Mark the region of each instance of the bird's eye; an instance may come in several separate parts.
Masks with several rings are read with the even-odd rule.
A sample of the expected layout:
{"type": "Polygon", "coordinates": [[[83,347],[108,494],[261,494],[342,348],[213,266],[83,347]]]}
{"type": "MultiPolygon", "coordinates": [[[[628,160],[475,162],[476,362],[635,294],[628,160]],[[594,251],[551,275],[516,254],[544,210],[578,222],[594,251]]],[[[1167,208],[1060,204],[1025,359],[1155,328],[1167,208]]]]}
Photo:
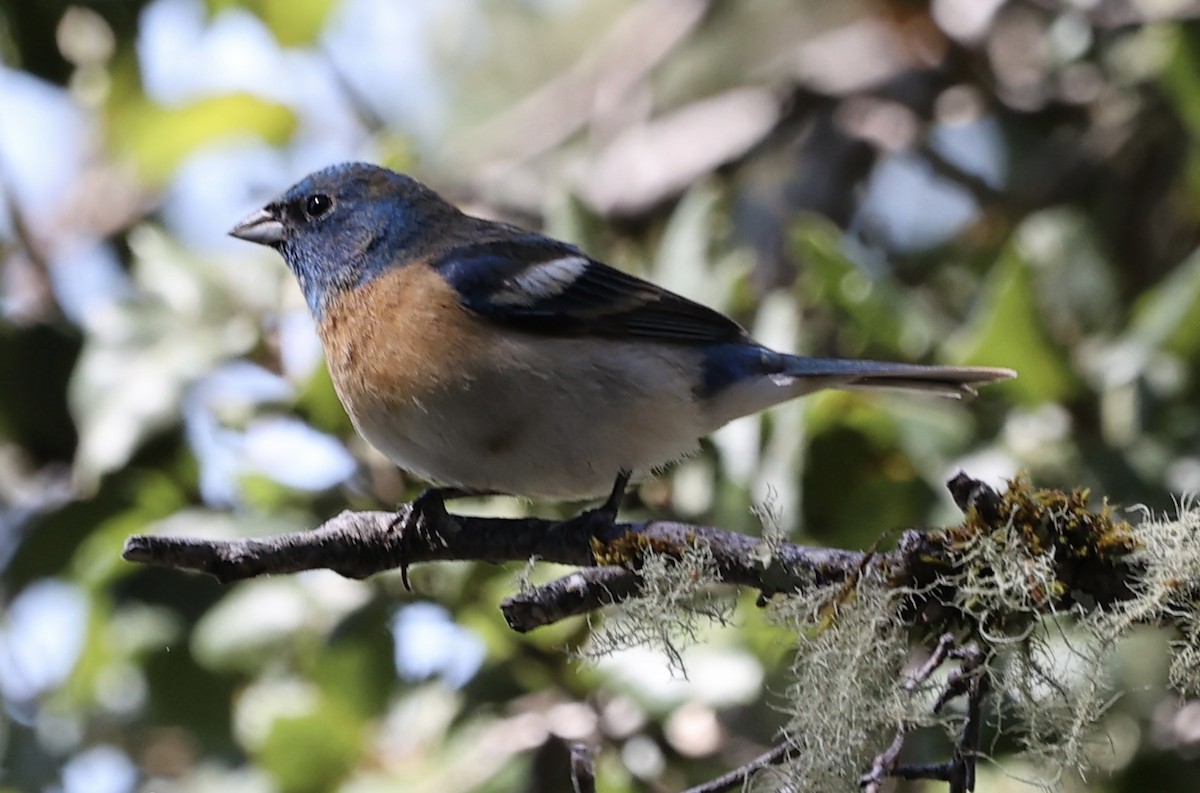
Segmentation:
{"type": "Polygon", "coordinates": [[[308,216],[314,218],[320,217],[329,211],[333,205],[333,201],[328,195],[321,193],[317,193],[307,197],[305,201],[305,211],[308,216]]]}

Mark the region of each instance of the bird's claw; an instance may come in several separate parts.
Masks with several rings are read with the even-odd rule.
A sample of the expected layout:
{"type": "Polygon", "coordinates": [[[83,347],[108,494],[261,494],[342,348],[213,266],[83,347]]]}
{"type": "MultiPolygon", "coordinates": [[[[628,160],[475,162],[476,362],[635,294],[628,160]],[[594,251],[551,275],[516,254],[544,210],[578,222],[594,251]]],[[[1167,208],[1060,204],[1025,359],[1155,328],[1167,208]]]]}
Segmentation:
{"type": "Polygon", "coordinates": [[[408,549],[414,532],[426,531],[439,524],[448,517],[445,505],[445,499],[454,495],[441,488],[429,488],[422,492],[418,497],[398,511],[389,526],[389,531],[399,531],[398,554],[401,579],[406,591],[413,591],[408,575],[408,549]]]}

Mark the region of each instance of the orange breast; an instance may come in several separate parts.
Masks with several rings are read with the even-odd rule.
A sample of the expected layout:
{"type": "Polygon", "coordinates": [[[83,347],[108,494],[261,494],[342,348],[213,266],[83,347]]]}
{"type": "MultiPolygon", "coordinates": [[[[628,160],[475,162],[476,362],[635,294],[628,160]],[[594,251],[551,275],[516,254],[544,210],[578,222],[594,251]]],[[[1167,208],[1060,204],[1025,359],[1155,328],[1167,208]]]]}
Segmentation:
{"type": "Polygon", "coordinates": [[[461,306],[453,289],[427,265],[417,264],[402,267],[377,278],[362,287],[342,295],[326,307],[318,328],[334,383],[346,409],[354,417],[392,407],[418,406],[425,398],[467,381],[474,364],[487,355],[487,344],[477,320],[461,306]]]}

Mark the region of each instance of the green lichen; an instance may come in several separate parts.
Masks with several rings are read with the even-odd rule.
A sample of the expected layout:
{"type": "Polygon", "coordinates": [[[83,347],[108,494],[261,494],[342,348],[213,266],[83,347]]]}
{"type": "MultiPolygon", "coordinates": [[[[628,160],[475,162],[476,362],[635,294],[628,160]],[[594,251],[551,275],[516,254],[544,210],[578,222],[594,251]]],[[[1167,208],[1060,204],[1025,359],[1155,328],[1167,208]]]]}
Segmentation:
{"type": "Polygon", "coordinates": [[[1035,489],[1022,477],[1010,482],[994,509],[971,507],[960,525],[930,534],[930,546],[943,550],[926,561],[944,572],[941,584],[955,593],[950,603],[969,628],[984,637],[1019,636],[1025,634],[1035,620],[1077,604],[1108,604],[1129,596],[1124,582],[1132,571],[1133,555],[1141,546],[1141,540],[1129,523],[1116,517],[1107,502],[1095,509],[1088,506],[1089,493],[1085,488],[1068,491],[1035,489]]]}
{"type": "MultiPolygon", "coordinates": [[[[634,568],[641,566],[643,558],[651,555],[672,556],[679,550],[675,544],[634,531],[629,531],[608,542],[594,536],[591,541],[592,556],[598,566],[616,565],[634,568]]],[[[695,537],[690,535],[687,540],[690,545],[694,543],[695,537]]]]}

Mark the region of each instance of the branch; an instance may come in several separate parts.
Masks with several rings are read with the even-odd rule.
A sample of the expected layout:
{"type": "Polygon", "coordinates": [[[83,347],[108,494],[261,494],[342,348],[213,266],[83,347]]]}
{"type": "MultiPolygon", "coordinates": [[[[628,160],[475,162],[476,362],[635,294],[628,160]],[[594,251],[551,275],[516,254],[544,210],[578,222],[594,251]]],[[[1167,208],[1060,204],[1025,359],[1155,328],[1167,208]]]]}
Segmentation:
{"type": "Polygon", "coordinates": [[[584,743],[573,743],[570,748],[570,758],[571,774],[574,793],[596,793],[596,784],[593,759],[590,749],[584,743]]]}
{"type": "Polygon", "coordinates": [[[686,790],[682,793],[721,793],[725,791],[744,786],[746,782],[752,775],[765,768],[785,762],[796,754],[797,750],[791,742],[785,742],[741,766],[721,776],[686,790]]]}
{"type": "MultiPolygon", "coordinates": [[[[582,568],[564,578],[514,595],[500,606],[510,626],[523,632],[638,595],[644,586],[637,568],[646,551],[678,557],[701,543],[711,552],[720,582],[757,589],[766,598],[779,593],[797,593],[854,579],[866,565],[882,572],[892,584],[928,593],[923,600],[914,601],[912,617],[917,622],[936,618],[921,610],[945,602],[935,585],[955,566],[954,549],[965,531],[978,531],[1007,523],[1006,513],[1021,512],[1021,526],[1049,519],[1045,501],[1025,484],[1015,484],[1003,498],[989,486],[960,473],[947,486],[971,524],[939,532],[905,530],[893,550],[867,553],[783,543],[769,546],[758,538],[717,528],[664,521],[596,526],[592,521],[557,521],[534,518],[509,519],[448,515],[443,509],[425,510],[408,503],[397,512],[343,512],[313,530],[260,538],[206,539],[172,536],[132,536],[126,543],[123,557],[130,561],[210,574],[225,582],[325,568],[356,579],[418,563],[455,560],[500,563],[536,559],[582,568]],[[603,560],[620,564],[601,565],[593,554],[599,549],[603,560]]],[[[1086,538],[1058,551],[1067,593],[1085,592],[1095,604],[1110,603],[1130,596],[1126,576],[1086,538]]]]}
{"type": "Polygon", "coordinates": [[[801,591],[810,587],[842,581],[865,557],[859,552],[783,544],[764,562],[760,539],[715,528],[663,521],[615,524],[598,538],[586,524],[533,518],[513,519],[453,516],[440,511],[412,520],[412,505],[406,505],[398,512],[343,512],[313,530],[259,538],[221,539],[139,535],[128,538],[123,554],[128,561],[209,574],[224,582],[324,568],[358,579],[415,563],[456,560],[518,563],[532,558],[584,568],[574,574],[508,599],[502,607],[510,626],[523,632],[636,595],[643,585],[636,571],[622,567],[598,566],[593,555],[593,539],[609,543],[623,536],[636,535],[638,545],[675,556],[701,541],[710,547],[722,582],[761,589],[765,593],[801,591]]]}
{"type": "Polygon", "coordinates": [[[1130,2],[1081,5],[1053,0],[1023,0],[1026,5],[1055,16],[1067,11],[1083,14],[1090,25],[1101,30],[1113,30],[1130,27],[1138,27],[1157,22],[1188,22],[1200,17],[1200,7],[1193,3],[1164,4],[1160,6],[1130,2]]]}
{"type": "MultiPolygon", "coordinates": [[[[878,755],[860,785],[877,792],[888,778],[946,781],[952,793],[973,791],[992,650],[984,637],[987,616],[956,607],[953,588],[970,575],[987,575],[988,560],[969,550],[977,543],[990,542],[992,552],[1053,561],[1053,583],[1039,586],[1018,616],[1023,620],[1073,607],[1101,608],[1130,597],[1142,563],[1132,553],[1139,545],[1130,525],[1113,517],[1110,509],[1088,510],[1086,491],[1034,490],[1025,480],[1012,481],[1004,494],[961,473],[946,484],[965,517],[960,525],[932,531],[904,530],[892,550],[862,552],[775,543],[716,528],[665,521],[608,524],[594,520],[596,511],[568,521],[453,516],[418,500],[396,512],[344,512],[313,530],[263,538],[218,540],[168,536],[135,536],[128,539],[123,556],[128,560],[206,573],[225,581],[325,568],[356,579],[418,563],[447,560],[510,562],[536,559],[575,566],[580,569],[549,583],[506,598],[501,607],[510,626],[523,632],[638,595],[644,584],[639,565],[647,554],[679,558],[701,544],[712,557],[719,582],[758,589],[764,598],[830,586],[850,589],[868,571],[886,586],[907,592],[902,620],[941,636],[927,661],[902,686],[911,694],[950,659],[961,662],[948,676],[932,709],[937,714],[952,698],[967,697],[966,716],[951,759],[940,764],[902,765],[898,762],[912,723],[900,724],[892,743],[878,755]]],[[[735,787],[763,768],[788,761],[799,750],[789,740],[753,761],[685,793],[715,793],[735,787]]],[[[571,777],[579,790],[594,783],[589,754],[576,756],[571,777]]]]}
{"type": "Polygon", "coordinates": [[[0,160],[0,206],[7,210],[7,220],[12,232],[12,249],[7,245],[0,247],[0,261],[7,259],[10,251],[23,257],[30,276],[28,292],[35,296],[36,301],[27,301],[28,305],[20,312],[27,319],[49,320],[57,318],[61,312],[54,293],[49,261],[45,248],[23,210],[18,196],[7,176],[5,163],[0,160]]]}
{"type": "Polygon", "coordinates": [[[645,81],[648,75],[704,21],[712,0],[661,0],[632,6],[573,65],[498,116],[470,131],[463,139],[449,143],[450,158],[470,163],[469,169],[478,170],[481,163],[503,166],[524,162],[550,150],[614,107],[645,81]]]}
{"type": "Polygon", "coordinates": [[[957,649],[952,634],[943,634],[927,660],[904,684],[905,691],[912,693],[929,680],[933,673],[949,659],[958,659],[962,664],[949,674],[939,696],[932,709],[934,713],[940,712],[949,701],[967,695],[967,716],[958,739],[952,759],[943,763],[916,765],[898,765],[905,739],[914,726],[910,722],[900,725],[891,744],[875,758],[870,771],[859,781],[865,793],[879,793],[886,778],[902,778],[908,780],[928,780],[948,782],[950,793],[968,793],[974,790],[977,757],[979,753],[982,730],[982,706],[988,692],[988,676],[985,666],[989,655],[975,645],[957,649]]]}
{"type": "Polygon", "coordinates": [[[500,607],[509,627],[521,633],[577,615],[590,612],[607,605],[620,602],[639,593],[643,583],[640,574],[622,567],[604,566],[579,570],[547,584],[521,592],[504,600],[500,607]]]}

